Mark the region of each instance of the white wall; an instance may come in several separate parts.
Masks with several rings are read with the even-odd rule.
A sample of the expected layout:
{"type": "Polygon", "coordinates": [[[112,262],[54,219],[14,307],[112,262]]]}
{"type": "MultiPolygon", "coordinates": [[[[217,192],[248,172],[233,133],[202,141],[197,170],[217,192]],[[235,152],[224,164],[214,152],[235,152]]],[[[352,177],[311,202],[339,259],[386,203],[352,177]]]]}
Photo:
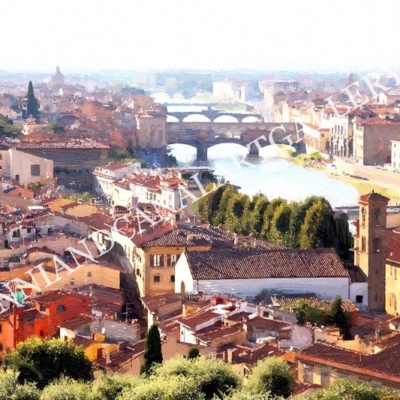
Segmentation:
{"type": "Polygon", "coordinates": [[[175,293],[181,293],[181,287],[182,281],[185,285],[185,289],[186,293],[195,291],[194,283],[188,263],[186,256],[186,253],[183,253],[176,263],[175,268],[175,293]]]}
{"type": "MultiPolygon", "coordinates": [[[[287,293],[314,293],[323,298],[332,299],[339,295],[344,299],[349,299],[350,293],[350,278],[276,278],[254,279],[237,279],[215,280],[206,280],[194,281],[191,273],[185,253],[179,259],[175,268],[175,293],[181,292],[181,283],[184,282],[186,292],[203,292],[206,294],[217,294],[217,293],[242,297],[253,297],[259,294],[263,290],[270,290],[271,294],[278,293],[283,291],[287,293]]],[[[354,287],[354,293],[363,294],[358,292],[360,288],[354,287]]]]}
{"type": "MultiPolygon", "coordinates": [[[[263,279],[245,279],[213,280],[203,280],[194,282],[193,287],[193,291],[200,291],[209,294],[213,291],[218,293],[243,297],[253,297],[257,295],[263,290],[270,290],[271,294],[278,293],[282,291],[296,293],[314,293],[321,297],[329,299],[333,299],[338,295],[345,299],[349,299],[349,278],[267,278],[263,279]]],[[[187,284],[190,285],[190,279],[187,284]]]]}
{"type": "Polygon", "coordinates": [[[350,285],[350,300],[354,303],[355,303],[356,307],[367,307],[368,305],[368,283],[366,282],[355,282],[350,285]],[[360,305],[360,303],[356,303],[356,296],[359,295],[363,296],[363,301],[360,305]]]}

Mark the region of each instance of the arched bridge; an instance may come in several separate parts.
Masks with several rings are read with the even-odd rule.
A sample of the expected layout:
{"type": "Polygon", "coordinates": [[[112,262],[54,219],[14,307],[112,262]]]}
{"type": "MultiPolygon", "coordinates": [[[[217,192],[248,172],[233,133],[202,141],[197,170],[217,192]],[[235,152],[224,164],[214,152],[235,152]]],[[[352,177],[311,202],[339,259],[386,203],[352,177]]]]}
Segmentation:
{"type": "Polygon", "coordinates": [[[262,117],[260,114],[242,113],[228,112],[224,112],[216,110],[202,110],[204,111],[171,112],[167,112],[167,117],[170,116],[176,118],[179,122],[183,122],[185,118],[196,115],[197,117],[198,115],[208,118],[209,122],[213,122],[217,120],[217,118],[222,117],[233,117],[238,122],[243,122],[247,118],[251,117],[255,117],[258,122],[262,122],[262,117]]]}
{"type": "Polygon", "coordinates": [[[197,161],[207,161],[208,148],[220,143],[236,143],[248,147],[250,155],[258,156],[260,148],[273,144],[288,144],[297,147],[302,145],[303,134],[301,125],[294,123],[223,123],[201,122],[195,122],[191,123],[167,123],[167,144],[187,144],[197,148],[197,161]]]}

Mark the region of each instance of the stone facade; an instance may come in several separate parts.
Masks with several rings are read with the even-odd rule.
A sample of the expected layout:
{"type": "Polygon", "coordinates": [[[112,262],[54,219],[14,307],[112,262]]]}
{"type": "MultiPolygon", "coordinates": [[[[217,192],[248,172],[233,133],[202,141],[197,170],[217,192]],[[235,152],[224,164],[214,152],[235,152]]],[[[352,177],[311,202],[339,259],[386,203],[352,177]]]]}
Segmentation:
{"type": "Polygon", "coordinates": [[[167,144],[166,135],[166,112],[164,108],[160,106],[142,110],[136,115],[137,135],[137,144],[140,148],[147,149],[155,149],[163,147],[167,144]]]}
{"type": "Polygon", "coordinates": [[[392,147],[392,141],[396,140],[400,140],[400,123],[375,118],[368,120],[354,123],[353,130],[353,135],[354,139],[353,146],[353,156],[355,161],[363,165],[381,165],[391,163],[392,147]]]}

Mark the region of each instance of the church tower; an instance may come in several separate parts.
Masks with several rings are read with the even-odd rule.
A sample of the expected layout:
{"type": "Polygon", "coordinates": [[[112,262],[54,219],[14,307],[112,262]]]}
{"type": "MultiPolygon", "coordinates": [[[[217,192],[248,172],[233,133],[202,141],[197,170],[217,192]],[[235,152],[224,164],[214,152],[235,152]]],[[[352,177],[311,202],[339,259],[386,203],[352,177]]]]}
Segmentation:
{"type": "Polygon", "coordinates": [[[389,199],[373,192],[368,194],[361,196],[359,202],[359,219],[356,238],[355,261],[355,265],[360,267],[367,277],[368,287],[368,306],[370,311],[381,312],[385,310],[385,274],[386,248],[386,243],[385,239],[386,233],[386,212],[389,199]]]}

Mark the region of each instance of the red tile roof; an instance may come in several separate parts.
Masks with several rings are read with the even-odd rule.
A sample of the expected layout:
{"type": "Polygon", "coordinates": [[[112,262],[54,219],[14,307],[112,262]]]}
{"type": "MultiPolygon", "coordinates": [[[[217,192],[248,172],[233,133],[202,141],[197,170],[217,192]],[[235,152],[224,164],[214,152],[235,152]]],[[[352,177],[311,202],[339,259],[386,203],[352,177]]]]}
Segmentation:
{"type": "Polygon", "coordinates": [[[273,278],[306,278],[329,277],[349,277],[349,273],[345,268],[336,253],[334,249],[300,250],[295,249],[285,250],[259,251],[247,251],[219,250],[215,250],[200,252],[186,252],[188,263],[194,280],[250,279],[273,278]]]}
{"type": "Polygon", "coordinates": [[[377,193],[373,192],[363,195],[360,196],[360,201],[362,201],[367,202],[371,200],[374,201],[379,201],[388,203],[390,200],[390,199],[377,193]]]}

